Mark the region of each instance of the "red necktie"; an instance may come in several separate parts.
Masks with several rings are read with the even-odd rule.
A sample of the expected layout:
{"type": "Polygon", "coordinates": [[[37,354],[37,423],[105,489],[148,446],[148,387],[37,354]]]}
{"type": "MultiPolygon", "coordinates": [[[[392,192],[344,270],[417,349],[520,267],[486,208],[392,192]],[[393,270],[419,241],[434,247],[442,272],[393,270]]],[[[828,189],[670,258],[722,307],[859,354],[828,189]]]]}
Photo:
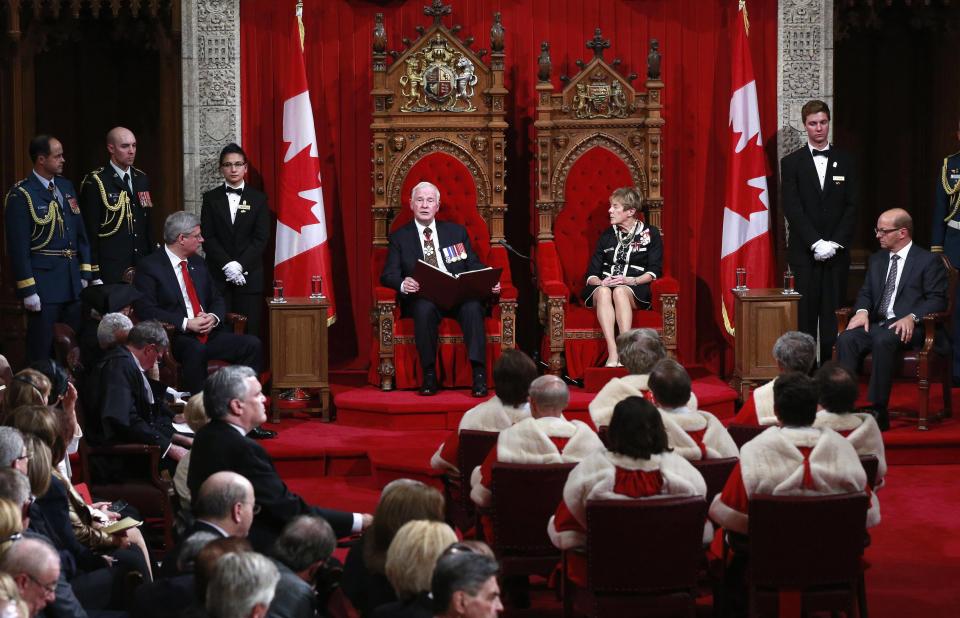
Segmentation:
{"type": "MultiPolygon", "coordinates": [[[[200,302],[193,282],[188,270],[188,261],[180,261],[180,265],[188,297],[193,308],[195,316],[199,313],[203,311],[202,306],[200,302]]],[[[198,334],[197,337],[201,343],[206,343],[209,335],[203,334],[198,334]]]]}

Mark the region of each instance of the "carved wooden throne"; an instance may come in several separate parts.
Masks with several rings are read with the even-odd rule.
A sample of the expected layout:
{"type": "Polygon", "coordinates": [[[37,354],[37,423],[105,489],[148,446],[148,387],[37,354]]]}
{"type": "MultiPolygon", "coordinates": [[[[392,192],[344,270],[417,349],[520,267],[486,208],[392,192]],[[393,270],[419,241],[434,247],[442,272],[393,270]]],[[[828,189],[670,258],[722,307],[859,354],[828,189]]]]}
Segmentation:
{"type": "MultiPolygon", "coordinates": [[[[603,52],[611,44],[601,36],[599,27],[587,45],[595,54],[590,62],[576,61],[580,71],[573,78],[561,77],[565,85],[556,93],[550,81],[551,66],[548,42],[542,44],[537,83],[538,103],[535,126],[536,198],[538,221],[537,265],[539,274],[540,312],[545,331],[541,349],[552,373],[558,374],[566,367],[567,374],[578,379],[588,367],[599,365],[606,355],[606,348],[594,311],[584,307],[579,295],[585,284],[585,273],[599,236],[608,225],[608,198],[615,188],[636,185],[644,197],[643,213],[647,223],[661,229],[662,196],[660,191],[662,139],[660,60],[657,41],[651,41],[646,92],[638,92],[630,85],[637,75],[622,76],[615,68],[621,61],[605,62],[603,52]]],[[[679,283],[667,274],[669,268],[665,261],[664,275],[652,283],[652,309],[634,311],[633,326],[657,328],[670,354],[677,348],[676,313],[679,283]]]]}
{"type": "MultiPolygon", "coordinates": [[[[512,283],[506,251],[498,242],[503,239],[505,177],[505,142],[503,29],[498,12],[494,14],[489,65],[482,63],[487,50],[471,51],[472,37],[461,41],[456,35],[461,26],[448,28],[440,22],[452,9],[437,0],[423,12],[434,19],[430,28],[417,27],[418,37],[411,41],[404,39],[406,51],[387,53],[382,13],[376,16],[373,49],[373,170],[372,174],[373,246],[372,271],[376,305],[372,317],[375,334],[368,380],[384,389],[418,387],[422,376],[415,345],[412,319],[401,318],[395,290],[378,285],[386,257],[389,233],[412,220],[409,204],[412,187],[422,180],[434,183],[441,192],[439,219],[453,221],[467,228],[474,251],[486,265],[503,268],[502,291],[486,319],[488,366],[498,358],[502,349],[513,348],[517,293],[512,283]]],[[[455,320],[444,319],[439,328],[438,378],[444,387],[471,386],[473,377],[459,326],[455,320]]]]}

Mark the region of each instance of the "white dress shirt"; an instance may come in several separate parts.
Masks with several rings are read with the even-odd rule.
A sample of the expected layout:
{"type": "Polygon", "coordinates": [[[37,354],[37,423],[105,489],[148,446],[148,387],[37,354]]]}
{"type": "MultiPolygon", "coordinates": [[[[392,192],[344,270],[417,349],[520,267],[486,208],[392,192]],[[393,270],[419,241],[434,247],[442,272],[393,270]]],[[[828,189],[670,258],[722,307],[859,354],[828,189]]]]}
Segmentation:
{"type": "MultiPolygon", "coordinates": [[[[231,222],[235,224],[235,221],[241,199],[241,195],[234,193],[226,192],[229,207],[231,222]]],[[[224,184],[226,188],[230,188],[237,189],[241,191],[245,188],[245,182],[241,181],[237,186],[233,186],[226,182],[224,184]]]]}
{"type": "MultiPolygon", "coordinates": [[[[888,319],[895,317],[893,309],[899,285],[909,250],[912,246],[912,241],[895,253],[900,259],[896,261],[896,266],[897,270],[894,289],[889,306],[886,313],[888,319]]],[[[891,259],[884,277],[884,285],[889,274],[889,269],[894,267],[894,261],[891,259]]]]}
{"type": "Polygon", "coordinates": [[[196,314],[189,297],[186,287],[180,263],[185,261],[169,250],[169,246],[164,248],[174,271],[178,282],[186,310],[187,316],[182,322],[181,329],[186,332],[188,320],[194,318],[196,314]]]}
{"type": "Polygon", "coordinates": [[[111,159],[109,163],[119,176],[122,183],[128,191],[132,191],[132,177],[131,168],[129,167],[125,170],[124,170],[117,166],[113,160],[111,159]],[[124,175],[128,175],[129,182],[124,182],[124,175]]]}
{"type": "MultiPolygon", "coordinates": [[[[808,142],[808,149],[810,150],[818,176],[821,189],[824,188],[825,179],[828,163],[828,157],[818,156],[813,156],[813,153],[819,151],[819,149],[814,148],[814,146],[808,142]]],[[[829,143],[825,150],[830,148],[829,143]]]]}

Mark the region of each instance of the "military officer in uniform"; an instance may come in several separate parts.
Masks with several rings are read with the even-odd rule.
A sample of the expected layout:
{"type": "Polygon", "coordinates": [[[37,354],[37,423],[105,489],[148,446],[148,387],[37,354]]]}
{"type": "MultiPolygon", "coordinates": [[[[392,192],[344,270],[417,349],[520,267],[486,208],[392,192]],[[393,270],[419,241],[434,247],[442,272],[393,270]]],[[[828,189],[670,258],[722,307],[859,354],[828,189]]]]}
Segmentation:
{"type": "Polygon", "coordinates": [[[153,206],[147,174],[133,166],[137,147],[136,138],[130,130],[123,127],[115,127],[108,132],[106,140],[110,159],[107,165],[90,172],[83,180],[81,188],[81,204],[86,231],[91,243],[93,262],[99,266],[99,276],[107,283],[121,282],[124,271],[152,251],[149,210],[153,206]]]}
{"type": "Polygon", "coordinates": [[[16,183],[7,194],[4,205],[4,226],[17,295],[22,301],[27,313],[27,352],[28,362],[50,358],[54,322],[64,322],[77,329],[81,323],[80,292],[94,277],[90,249],[73,183],[61,176],[65,161],[61,141],[48,135],[39,135],[30,142],[29,153],[35,167],[27,178],[16,183]]]}
{"type": "MultiPolygon", "coordinates": [[[[931,247],[932,253],[944,253],[955,268],[960,268],[960,151],[944,158],[936,183],[936,197],[933,217],[931,247]]],[[[953,372],[954,380],[960,380],[960,306],[954,310],[954,355],[953,372]]],[[[960,141],[960,126],[956,136],[960,141]]]]}

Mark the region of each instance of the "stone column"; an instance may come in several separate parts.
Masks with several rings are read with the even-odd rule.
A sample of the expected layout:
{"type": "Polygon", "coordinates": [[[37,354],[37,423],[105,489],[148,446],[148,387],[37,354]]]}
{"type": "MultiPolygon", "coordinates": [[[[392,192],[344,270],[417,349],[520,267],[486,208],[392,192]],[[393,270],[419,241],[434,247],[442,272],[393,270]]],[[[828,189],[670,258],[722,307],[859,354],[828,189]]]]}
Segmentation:
{"type": "Polygon", "coordinates": [[[804,144],[804,134],[800,112],[802,105],[811,98],[826,101],[833,109],[834,0],[779,0],[778,29],[778,159],[804,144]]]}
{"type": "Polygon", "coordinates": [[[240,0],[183,0],[182,6],[183,145],[184,151],[184,210],[199,213],[202,192],[214,186],[221,178],[217,170],[219,152],[226,143],[233,142],[240,143],[241,124],[240,103],[240,0]]]}

